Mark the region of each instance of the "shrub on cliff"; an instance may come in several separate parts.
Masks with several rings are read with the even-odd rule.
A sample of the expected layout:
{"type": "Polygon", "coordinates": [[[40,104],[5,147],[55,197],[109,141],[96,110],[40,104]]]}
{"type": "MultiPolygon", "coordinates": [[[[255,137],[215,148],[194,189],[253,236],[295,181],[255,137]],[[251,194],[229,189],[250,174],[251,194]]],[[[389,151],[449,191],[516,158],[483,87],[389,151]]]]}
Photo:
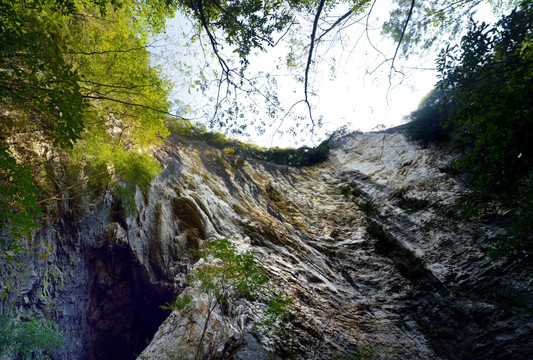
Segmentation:
{"type": "Polygon", "coordinates": [[[60,348],[64,341],[63,335],[52,322],[44,319],[38,319],[32,316],[24,315],[19,318],[14,317],[13,311],[8,311],[5,304],[0,299],[0,359],[49,360],[56,350],[60,348]]]}
{"type": "Polygon", "coordinates": [[[444,98],[441,89],[437,87],[430,92],[421,102],[418,109],[413,112],[409,115],[409,122],[406,128],[406,133],[410,139],[418,141],[425,145],[432,143],[446,143],[452,138],[454,126],[449,120],[454,108],[451,103],[447,102],[444,98]]]}
{"type": "MultiPolygon", "coordinates": [[[[235,244],[228,237],[209,242],[203,251],[194,251],[204,262],[192,272],[187,284],[194,287],[207,296],[206,307],[206,313],[201,335],[198,340],[194,357],[196,359],[213,359],[215,354],[205,352],[205,348],[214,351],[220,344],[206,344],[206,335],[212,314],[217,307],[227,307],[235,297],[244,297],[251,301],[260,301],[267,304],[264,309],[264,320],[255,324],[256,328],[273,332],[274,336],[281,338],[287,335],[284,324],[293,318],[287,307],[293,304],[293,299],[273,290],[268,276],[262,267],[257,264],[254,255],[251,251],[238,252],[235,244]]],[[[181,294],[173,302],[162,307],[163,309],[180,311],[183,315],[188,315],[195,307],[192,296],[185,294],[181,294]]],[[[223,338],[217,341],[225,341],[223,338]]]]}

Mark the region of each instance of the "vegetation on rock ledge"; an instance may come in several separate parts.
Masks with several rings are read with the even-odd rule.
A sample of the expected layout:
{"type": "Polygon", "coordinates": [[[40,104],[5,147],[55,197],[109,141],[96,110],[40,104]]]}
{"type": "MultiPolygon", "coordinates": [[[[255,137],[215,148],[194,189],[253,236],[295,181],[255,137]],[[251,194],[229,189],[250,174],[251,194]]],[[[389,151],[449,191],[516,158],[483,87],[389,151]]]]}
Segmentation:
{"type": "Polygon", "coordinates": [[[326,160],[329,150],[329,144],[331,137],[325,140],[315,147],[311,148],[306,146],[295,149],[293,148],[281,148],[275,147],[271,148],[261,147],[253,144],[245,143],[239,140],[228,137],[221,133],[207,131],[206,127],[202,125],[192,123],[181,119],[171,118],[167,120],[167,125],[172,133],[188,138],[202,141],[218,149],[222,150],[229,155],[248,155],[258,159],[283,165],[296,166],[308,166],[326,160]]]}

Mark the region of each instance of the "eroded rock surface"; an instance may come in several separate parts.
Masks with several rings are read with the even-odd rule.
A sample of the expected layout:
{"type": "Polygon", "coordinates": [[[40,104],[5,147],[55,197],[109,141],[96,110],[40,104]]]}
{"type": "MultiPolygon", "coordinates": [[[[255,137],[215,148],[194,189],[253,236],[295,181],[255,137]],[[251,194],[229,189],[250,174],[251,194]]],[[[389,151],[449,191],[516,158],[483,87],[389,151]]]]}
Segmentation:
{"type": "MultiPolygon", "coordinates": [[[[268,351],[280,358],[329,359],[358,354],[376,358],[415,359],[527,359],[533,352],[531,311],[532,268],[530,263],[508,263],[504,260],[492,261],[486,254],[497,236],[505,232],[495,221],[463,219],[460,212],[464,190],[460,181],[444,171],[449,161],[438,149],[409,144],[401,133],[353,133],[334,140],[328,161],[311,167],[293,168],[247,159],[245,166],[237,166],[236,155],[228,155],[204,145],[171,137],[158,153],[164,170],[147,191],[136,190],[137,216],[121,220],[112,213],[114,199],[108,196],[75,221],[64,216],[60,224],[44,227],[35,237],[36,243],[58,244],[44,264],[33,264],[33,280],[51,271],[63,280],[49,283],[46,295],[58,310],[47,310],[70,337],[61,359],[129,359],[140,353],[139,359],[193,358],[206,317],[205,297],[186,281],[197,260],[190,249],[201,249],[207,240],[231,235],[241,250],[251,249],[277,288],[294,298],[295,319],[287,328],[291,337],[282,344],[270,335],[244,335],[261,316],[260,304],[238,299],[213,311],[202,352],[238,359],[261,359],[268,351]],[[184,291],[193,297],[196,306],[193,311],[164,313],[158,307],[184,291]]],[[[42,298],[42,280],[34,280],[19,295],[28,298],[27,306],[35,306],[42,298]]]]}
{"type": "MultiPolygon", "coordinates": [[[[154,188],[172,188],[179,199],[195,199],[194,221],[184,218],[192,226],[204,227],[200,241],[207,237],[234,234],[235,241],[252,249],[278,287],[294,298],[297,318],[290,330],[293,335],[290,351],[299,359],[327,359],[337,354],[355,354],[369,348],[375,349],[376,355],[394,358],[505,358],[512,347],[514,356],[526,358],[532,349],[524,339],[532,334],[530,316],[503,304],[500,294],[511,289],[524,289],[531,285],[531,268],[523,264],[510,265],[490,260],[486,254],[495,236],[504,231],[488,221],[467,221],[459,216],[464,189],[459,181],[442,170],[450,162],[435,148],[422,149],[409,142],[399,133],[350,134],[335,141],[329,161],[312,167],[295,169],[249,160],[246,166],[236,169],[231,167],[232,157],[193,147],[169,143],[181,160],[180,176],[161,177],[154,188]],[[369,229],[369,223],[376,224],[387,237],[382,239],[369,229]],[[346,195],[346,188],[356,191],[346,195]]],[[[222,320],[234,332],[239,332],[238,315],[222,320]]],[[[153,342],[145,353],[158,347],[153,342]]],[[[172,336],[179,339],[181,331],[175,331],[172,336]]]]}

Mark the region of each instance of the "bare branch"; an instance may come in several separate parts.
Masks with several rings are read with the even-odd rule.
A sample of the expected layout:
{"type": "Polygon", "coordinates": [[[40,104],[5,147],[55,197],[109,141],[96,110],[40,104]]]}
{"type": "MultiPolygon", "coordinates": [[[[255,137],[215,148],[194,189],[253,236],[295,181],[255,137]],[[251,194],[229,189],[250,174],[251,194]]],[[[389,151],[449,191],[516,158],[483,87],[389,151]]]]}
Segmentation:
{"type": "Polygon", "coordinates": [[[415,4],[415,0],[412,0],[411,3],[410,9],[399,40],[393,57],[390,69],[389,77],[389,81],[390,83],[390,78],[392,74],[392,72],[394,68],[394,63],[400,48],[402,42],[405,35],[406,30],[412,15],[415,4]]]}
{"type": "Polygon", "coordinates": [[[293,108],[297,105],[302,102],[305,102],[305,100],[299,100],[291,106],[289,110],[286,112],[281,121],[279,125],[274,132],[271,138],[271,142],[270,147],[272,147],[275,135],[278,133],[285,120],[290,113],[291,113],[293,108]]]}
{"type": "Polygon", "coordinates": [[[229,75],[230,69],[226,62],[220,54],[217,46],[218,44],[215,37],[209,29],[209,25],[205,16],[203,5],[203,0],[199,0],[197,1],[191,1],[191,5],[194,11],[199,18],[202,24],[202,26],[206,32],[209,38],[213,51],[217,58],[221,66],[223,73],[229,81],[229,75]]]}
{"type": "Polygon", "coordinates": [[[320,42],[323,37],[337,26],[342,22],[347,19],[354,13],[355,9],[355,7],[354,7],[350,9],[350,10],[340,17],[326,30],[317,38],[317,42],[320,42]]]}
{"type": "Polygon", "coordinates": [[[314,129],[315,125],[312,115],[312,111],[308,96],[309,72],[312,61],[313,52],[315,44],[316,33],[319,19],[325,3],[325,0],[321,0],[318,7],[315,17],[312,30],[310,46],[308,58],[305,72],[304,91],[305,100],[304,100],[307,105],[309,112],[310,119],[314,129]]]}
{"type": "Polygon", "coordinates": [[[190,120],[179,115],[170,113],[166,111],[158,109],[145,105],[144,105],[137,103],[128,102],[108,97],[104,96],[100,96],[84,95],[84,98],[86,98],[94,100],[104,100],[111,101],[117,103],[134,107],[138,107],[142,108],[163,114],[173,117],[181,119],[186,121],[190,120]]]}
{"type": "MultiPolygon", "coordinates": [[[[386,58],[385,54],[384,54],[374,45],[369,36],[369,23],[370,15],[372,12],[377,0],[374,0],[371,6],[366,20],[365,31],[366,36],[369,43],[375,51],[376,51],[382,56],[385,58],[386,58]]],[[[380,65],[378,67],[382,65],[380,63],[380,65]]]]}
{"type": "MultiPolygon", "coordinates": [[[[50,197],[37,201],[36,204],[39,205],[49,201],[56,200],[64,201],[65,200],[71,200],[75,198],[62,198],[61,196],[66,192],[75,188],[89,183],[90,179],[88,177],[84,177],[86,178],[81,179],[75,183],[68,186],[58,192],[50,197]]],[[[77,197],[82,196],[87,194],[89,193],[82,193],[84,194],[79,194],[74,196],[77,197]]],[[[56,182],[56,186],[60,186],[57,184],[56,182]]]]}
{"type": "Polygon", "coordinates": [[[89,55],[87,56],[94,55],[101,55],[111,53],[126,53],[134,51],[137,51],[149,48],[153,48],[155,43],[154,41],[153,43],[146,45],[138,47],[128,49],[120,50],[110,50],[100,51],[86,52],[80,51],[72,52],[72,54],[81,55],[89,55]]]}
{"type": "Polygon", "coordinates": [[[286,30],[273,45],[270,46],[275,47],[276,47],[281,40],[287,35],[292,27],[295,23],[296,22],[291,22],[289,26],[288,26],[286,30]]]}
{"type": "Polygon", "coordinates": [[[401,45],[406,32],[407,27],[412,16],[413,11],[415,4],[415,0],[412,0],[407,19],[406,20],[399,40],[394,54],[391,60],[391,64],[388,78],[389,82],[389,86],[388,86],[386,98],[388,104],[388,95],[392,88],[392,72],[400,73],[402,75],[402,79],[398,85],[402,83],[405,77],[404,73],[399,71],[394,67],[394,63],[396,59],[401,45]]]}

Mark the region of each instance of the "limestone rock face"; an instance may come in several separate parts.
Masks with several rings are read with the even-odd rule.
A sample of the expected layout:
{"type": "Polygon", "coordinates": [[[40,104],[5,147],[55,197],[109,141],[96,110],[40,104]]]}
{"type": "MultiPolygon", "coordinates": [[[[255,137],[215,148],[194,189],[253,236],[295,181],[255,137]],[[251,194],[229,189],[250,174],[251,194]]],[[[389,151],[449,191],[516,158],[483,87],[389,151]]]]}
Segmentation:
{"type": "MultiPolygon", "coordinates": [[[[401,133],[350,134],[334,141],[329,159],[324,163],[305,168],[291,168],[250,160],[241,168],[232,168],[233,158],[212,150],[170,142],[166,145],[179,157],[180,176],[170,175],[179,164],[167,166],[152,188],[169,188],[169,202],[180,206],[173,209],[183,228],[178,233],[194,229],[195,245],[210,237],[234,235],[234,240],[244,248],[251,248],[278,287],[294,298],[297,317],[290,328],[292,342],[284,344],[297,359],[328,359],[340,354],[351,355],[374,351],[375,357],[404,358],[505,358],[510,348],[514,355],[527,357],[532,345],[520,338],[533,333],[527,316],[502,304],[499,292],[526,288],[531,280],[531,268],[523,264],[511,265],[490,260],[486,252],[493,244],[493,238],[504,231],[492,222],[467,220],[460,217],[461,197],[465,190],[459,181],[442,170],[450,160],[435,148],[423,149],[407,141],[401,133]],[[380,239],[369,227],[369,223],[377,225],[389,240],[380,239]],[[502,335],[520,332],[519,337],[502,335]]],[[[163,338],[173,339],[172,348],[186,348],[190,333],[180,328],[172,332],[164,323],[144,353],[151,358],[167,359],[154,353],[165,345],[163,338]]],[[[220,334],[225,326],[226,340],[243,330],[239,323],[244,310],[255,321],[261,317],[251,309],[235,311],[231,316],[216,313],[220,334]]],[[[264,336],[263,345],[271,351],[281,350],[264,336]]],[[[162,164],[168,164],[169,149],[161,152],[162,164]]],[[[169,319],[182,317],[179,312],[174,312],[169,319]]]]}
{"type": "Polygon", "coordinates": [[[228,155],[205,145],[170,137],[157,155],[164,169],[148,190],[136,189],[137,216],[124,219],[113,213],[115,201],[110,194],[75,218],[65,213],[59,222],[47,225],[34,235],[33,246],[37,250],[47,244],[54,244],[54,252],[44,260],[34,259],[27,267],[27,277],[16,301],[18,308],[37,308],[54,319],[69,338],[58,359],[153,359],[192,359],[198,351],[220,358],[260,360],[270,358],[323,359],[348,358],[361,354],[365,358],[416,359],[526,359],[533,353],[531,309],[532,264],[490,260],[487,251],[504,232],[497,221],[465,219],[461,215],[463,184],[444,170],[449,160],[436,148],[421,148],[407,141],[400,132],[345,135],[332,141],[329,160],[311,167],[291,168],[246,158],[245,166],[237,166],[237,155],[228,155]],[[277,289],[294,298],[292,322],[285,328],[290,335],[281,341],[274,333],[254,331],[254,323],[263,319],[261,302],[237,298],[214,309],[206,327],[204,343],[198,344],[207,316],[206,297],[186,280],[193,269],[200,265],[191,249],[202,249],[206,241],[231,235],[240,250],[252,250],[277,289]],[[192,296],[195,305],[193,310],[165,312],[158,307],[182,293],[192,296]]]}

